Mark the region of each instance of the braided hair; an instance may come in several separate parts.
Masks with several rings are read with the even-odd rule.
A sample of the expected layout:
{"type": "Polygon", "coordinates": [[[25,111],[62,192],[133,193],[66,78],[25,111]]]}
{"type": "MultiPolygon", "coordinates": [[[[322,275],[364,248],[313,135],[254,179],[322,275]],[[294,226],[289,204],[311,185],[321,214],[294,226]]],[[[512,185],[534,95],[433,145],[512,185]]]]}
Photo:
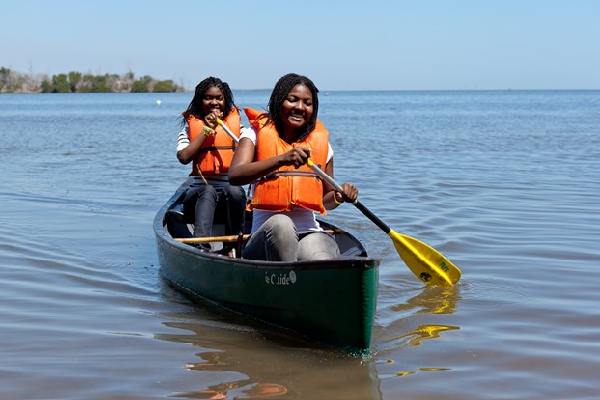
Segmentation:
{"type": "Polygon", "coordinates": [[[311,92],[313,99],[313,112],[309,119],[304,132],[301,133],[300,138],[303,137],[313,130],[316,124],[318,109],[318,90],[314,83],[307,77],[293,73],[289,73],[281,77],[276,84],[273,90],[268,104],[269,118],[273,121],[278,132],[284,132],[284,126],[281,114],[281,106],[286,99],[289,93],[295,86],[300,84],[306,86],[311,92]]]}
{"type": "Polygon", "coordinates": [[[232,91],[227,83],[218,78],[211,76],[201,81],[195,88],[195,93],[186,110],[184,111],[181,124],[185,126],[186,120],[186,116],[192,115],[200,119],[205,117],[202,107],[202,101],[207,90],[213,87],[217,87],[223,93],[224,101],[223,120],[227,117],[233,107],[235,107],[232,91]]]}

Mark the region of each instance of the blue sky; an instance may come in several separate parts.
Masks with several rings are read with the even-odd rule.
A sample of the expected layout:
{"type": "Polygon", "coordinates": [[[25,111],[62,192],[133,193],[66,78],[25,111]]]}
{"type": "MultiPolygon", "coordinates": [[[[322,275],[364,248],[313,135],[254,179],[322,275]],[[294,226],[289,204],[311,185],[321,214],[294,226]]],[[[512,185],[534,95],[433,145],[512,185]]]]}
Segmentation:
{"type": "Polygon", "coordinates": [[[215,1],[80,1],[4,0],[0,8],[0,65],[23,72],[56,74],[73,70],[95,73],[122,73],[132,70],[137,76],[148,74],[159,79],[172,79],[189,88],[208,75],[220,76],[235,89],[271,88],[279,76],[291,71],[310,76],[321,90],[360,89],[420,90],[525,89],[600,89],[600,2],[589,0],[454,1],[450,0],[390,1],[315,0],[215,1]]]}

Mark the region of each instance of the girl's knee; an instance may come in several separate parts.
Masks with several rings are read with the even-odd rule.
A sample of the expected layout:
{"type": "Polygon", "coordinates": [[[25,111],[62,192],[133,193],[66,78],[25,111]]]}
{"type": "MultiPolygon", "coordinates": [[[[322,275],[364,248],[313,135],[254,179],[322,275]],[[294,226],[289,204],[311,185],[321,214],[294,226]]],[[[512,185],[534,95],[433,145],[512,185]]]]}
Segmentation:
{"type": "Polygon", "coordinates": [[[291,218],[286,215],[281,214],[277,214],[270,217],[265,223],[269,230],[274,232],[287,233],[292,233],[296,236],[296,231],[295,226],[291,218]]]}
{"type": "Polygon", "coordinates": [[[198,198],[211,198],[215,200],[218,198],[218,193],[216,189],[216,188],[211,185],[206,185],[201,192],[198,193],[198,198]]]}
{"type": "Polygon", "coordinates": [[[338,245],[330,235],[320,232],[317,232],[306,235],[299,243],[298,258],[300,260],[318,260],[335,258],[340,254],[338,245]]]}
{"type": "Polygon", "coordinates": [[[293,261],[297,260],[298,237],[294,223],[290,218],[284,215],[278,214],[269,218],[263,224],[253,235],[258,235],[264,237],[265,248],[264,251],[267,260],[289,261],[293,261]]]}
{"type": "Polygon", "coordinates": [[[227,187],[226,191],[229,197],[235,200],[245,200],[246,197],[245,192],[243,188],[239,186],[231,186],[231,185],[227,187]]]}

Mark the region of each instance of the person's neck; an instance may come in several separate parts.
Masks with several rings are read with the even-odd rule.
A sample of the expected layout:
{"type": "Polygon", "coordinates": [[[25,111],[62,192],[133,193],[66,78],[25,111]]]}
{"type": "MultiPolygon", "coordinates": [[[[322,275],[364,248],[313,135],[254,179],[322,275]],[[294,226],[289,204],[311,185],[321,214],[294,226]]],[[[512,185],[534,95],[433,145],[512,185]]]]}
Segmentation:
{"type": "Polygon", "coordinates": [[[298,140],[298,139],[301,135],[301,130],[287,129],[288,130],[284,130],[283,134],[281,137],[283,140],[290,144],[298,140]]]}

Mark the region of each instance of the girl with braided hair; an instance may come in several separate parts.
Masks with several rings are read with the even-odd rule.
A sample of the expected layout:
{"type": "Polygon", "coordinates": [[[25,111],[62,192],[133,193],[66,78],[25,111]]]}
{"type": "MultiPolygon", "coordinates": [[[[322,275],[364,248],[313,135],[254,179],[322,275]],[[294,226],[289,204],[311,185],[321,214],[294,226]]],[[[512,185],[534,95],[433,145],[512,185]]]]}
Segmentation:
{"type": "Polygon", "coordinates": [[[317,118],[318,108],[318,90],[312,81],[304,76],[291,73],[280,78],[272,92],[266,113],[249,109],[245,110],[253,129],[243,131],[229,171],[229,178],[232,185],[241,185],[252,183],[253,194],[250,206],[252,210],[252,235],[244,250],[243,258],[279,261],[290,261],[333,258],[339,255],[339,250],[333,238],[320,227],[315,217],[315,212],[324,213],[335,208],[345,200],[354,201],[359,193],[352,183],[343,183],[344,193],[337,192],[322,181],[306,164],[309,158],[333,177],[333,151],[330,144],[328,131],[317,118]]]}
{"type": "Polygon", "coordinates": [[[196,87],[194,96],[187,108],[182,114],[182,130],[178,135],[177,158],[183,165],[193,161],[191,175],[199,178],[189,189],[184,200],[184,216],[193,216],[195,237],[211,236],[216,212],[220,214],[217,218],[224,219],[226,234],[238,234],[242,229],[244,211],[246,203],[246,198],[243,188],[230,185],[227,175],[237,142],[227,134],[217,122],[220,118],[238,138],[241,131],[240,116],[229,85],[218,78],[208,77],[200,82],[196,87]]]}

